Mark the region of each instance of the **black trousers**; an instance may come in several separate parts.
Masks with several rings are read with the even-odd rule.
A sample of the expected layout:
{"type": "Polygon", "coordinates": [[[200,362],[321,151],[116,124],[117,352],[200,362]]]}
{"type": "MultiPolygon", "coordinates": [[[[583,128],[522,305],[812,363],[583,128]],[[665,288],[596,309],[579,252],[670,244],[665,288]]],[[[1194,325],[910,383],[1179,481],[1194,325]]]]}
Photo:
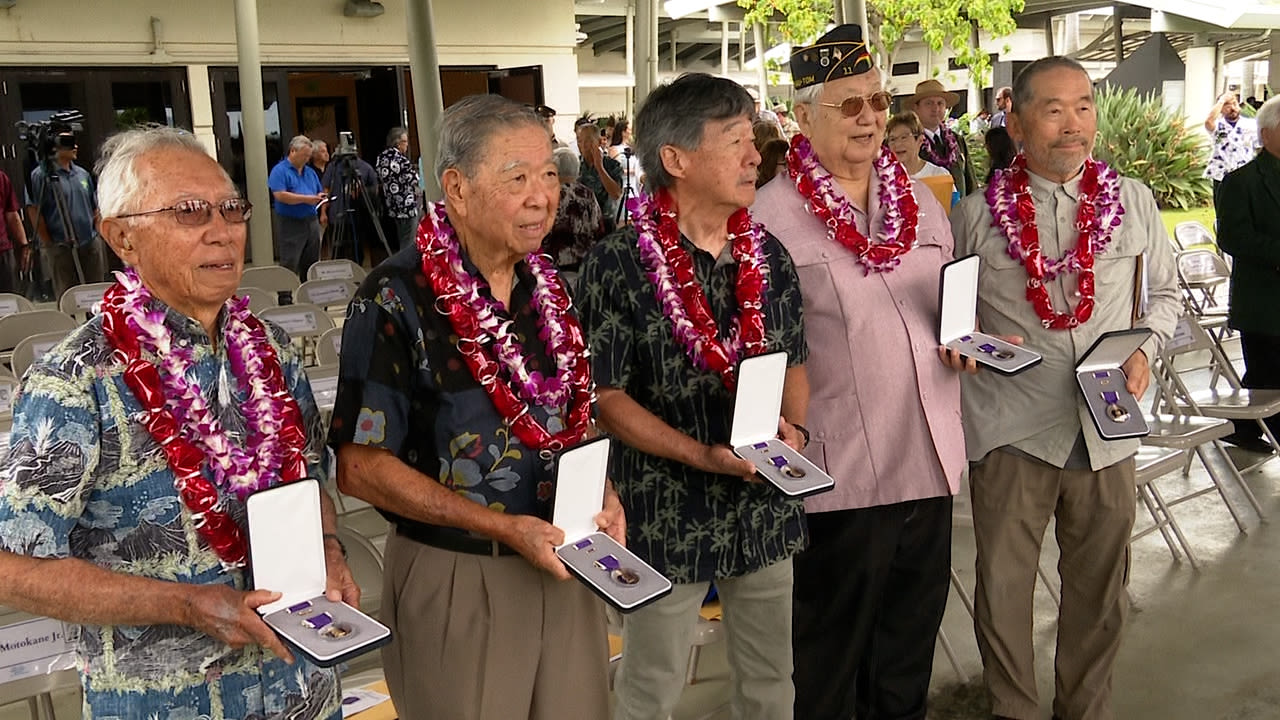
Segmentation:
{"type": "MultiPolygon", "coordinates": [[[[1240,331],[1241,346],[1246,371],[1241,379],[1244,388],[1261,389],[1280,389],[1280,336],[1244,331],[1240,331]]],[[[1235,422],[1235,429],[1243,435],[1261,437],[1261,431],[1254,422],[1235,422]]],[[[1280,439],[1280,416],[1272,416],[1266,420],[1269,429],[1280,439]]]]}
{"type": "Polygon", "coordinates": [[[950,578],[953,498],[949,496],[863,509],[808,514],[811,546],[794,558],[794,602],[793,619],[795,718],[812,720],[917,720],[924,719],[937,631],[945,610],[950,578]]]}

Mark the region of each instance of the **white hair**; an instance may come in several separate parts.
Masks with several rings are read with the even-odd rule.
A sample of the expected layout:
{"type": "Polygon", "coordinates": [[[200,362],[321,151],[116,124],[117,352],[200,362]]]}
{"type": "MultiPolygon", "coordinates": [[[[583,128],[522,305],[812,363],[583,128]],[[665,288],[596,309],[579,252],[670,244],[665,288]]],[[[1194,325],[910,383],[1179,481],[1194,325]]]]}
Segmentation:
{"type": "Polygon", "coordinates": [[[313,148],[313,141],[304,135],[299,135],[292,138],[289,145],[289,151],[291,152],[304,146],[309,148],[313,148]]]}
{"type": "Polygon", "coordinates": [[[577,179],[580,175],[581,163],[577,154],[572,149],[565,147],[555,149],[553,155],[553,159],[562,180],[569,179],[577,179]]]}
{"type": "MultiPolygon", "coordinates": [[[[146,184],[138,172],[138,160],[151,153],[164,150],[181,150],[208,156],[207,150],[197,137],[184,129],[155,125],[137,127],[111,136],[103,145],[96,167],[98,176],[97,193],[98,205],[103,218],[108,218],[138,211],[137,204],[146,193],[146,184]]],[[[229,189],[235,187],[226,171],[218,165],[229,189]]]]}
{"type": "Polygon", "coordinates": [[[1266,101],[1256,113],[1256,120],[1258,127],[1273,130],[1280,126],[1280,96],[1276,96],[1266,101]]]}

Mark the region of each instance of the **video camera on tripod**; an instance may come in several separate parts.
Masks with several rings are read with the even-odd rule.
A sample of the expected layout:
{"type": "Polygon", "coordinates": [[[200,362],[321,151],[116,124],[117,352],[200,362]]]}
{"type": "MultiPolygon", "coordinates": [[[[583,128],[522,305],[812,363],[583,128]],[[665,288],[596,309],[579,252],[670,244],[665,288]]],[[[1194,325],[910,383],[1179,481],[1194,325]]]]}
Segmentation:
{"type": "Polygon", "coordinates": [[[336,257],[339,252],[350,254],[349,259],[360,261],[361,255],[359,248],[362,240],[357,229],[361,225],[372,230],[388,256],[393,253],[380,222],[379,204],[374,202],[373,194],[376,190],[376,174],[371,177],[374,187],[370,189],[362,178],[359,165],[364,165],[369,173],[373,173],[372,169],[359,158],[358,151],[352,131],[340,131],[338,135],[338,142],[331,155],[330,161],[333,166],[333,187],[327,188],[331,194],[325,202],[337,202],[343,214],[333,218],[333,246],[336,257]],[[357,217],[357,209],[363,210],[365,223],[361,223],[357,217]]]}
{"type": "Polygon", "coordinates": [[[15,123],[19,139],[27,144],[29,153],[33,154],[38,162],[43,162],[51,158],[59,148],[68,149],[75,147],[77,142],[75,135],[84,132],[84,114],[78,110],[63,110],[52,114],[46,120],[33,122],[21,121],[15,123]]]}

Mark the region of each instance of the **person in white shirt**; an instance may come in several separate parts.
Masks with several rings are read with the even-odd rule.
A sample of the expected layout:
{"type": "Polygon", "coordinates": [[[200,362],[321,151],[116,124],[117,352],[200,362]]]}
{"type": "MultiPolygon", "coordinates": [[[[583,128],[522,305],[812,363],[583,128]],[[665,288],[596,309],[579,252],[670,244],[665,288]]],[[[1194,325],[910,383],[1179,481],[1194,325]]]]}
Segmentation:
{"type": "Polygon", "coordinates": [[[1248,163],[1256,156],[1261,145],[1255,119],[1242,116],[1238,99],[1234,93],[1227,92],[1219,97],[1204,124],[1206,131],[1210,133],[1212,152],[1205,175],[1212,180],[1214,206],[1218,206],[1220,189],[1223,178],[1229,173],[1248,163]]]}
{"type": "Polygon", "coordinates": [[[951,175],[946,169],[926,160],[919,155],[924,141],[923,127],[918,116],[914,112],[908,111],[891,116],[886,125],[886,144],[894,153],[913,179],[936,176],[951,175]]]}

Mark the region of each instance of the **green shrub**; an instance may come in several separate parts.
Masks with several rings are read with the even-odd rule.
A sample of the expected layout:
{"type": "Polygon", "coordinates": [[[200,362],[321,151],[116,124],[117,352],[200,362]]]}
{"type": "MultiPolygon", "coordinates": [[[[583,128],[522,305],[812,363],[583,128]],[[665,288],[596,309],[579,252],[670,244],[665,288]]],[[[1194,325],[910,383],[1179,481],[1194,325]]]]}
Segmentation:
{"type": "Polygon", "coordinates": [[[981,132],[964,136],[972,165],[978,183],[984,186],[989,164],[989,155],[985,145],[985,136],[981,132]]]}
{"type": "Polygon", "coordinates": [[[1181,116],[1164,108],[1157,94],[1139,96],[1135,90],[1104,87],[1097,92],[1098,134],[1094,155],[1124,175],[1137,179],[1152,188],[1160,208],[1191,208],[1205,205],[1211,197],[1211,184],[1204,174],[1209,154],[1207,138],[1198,128],[1188,128],[1181,116]]]}

